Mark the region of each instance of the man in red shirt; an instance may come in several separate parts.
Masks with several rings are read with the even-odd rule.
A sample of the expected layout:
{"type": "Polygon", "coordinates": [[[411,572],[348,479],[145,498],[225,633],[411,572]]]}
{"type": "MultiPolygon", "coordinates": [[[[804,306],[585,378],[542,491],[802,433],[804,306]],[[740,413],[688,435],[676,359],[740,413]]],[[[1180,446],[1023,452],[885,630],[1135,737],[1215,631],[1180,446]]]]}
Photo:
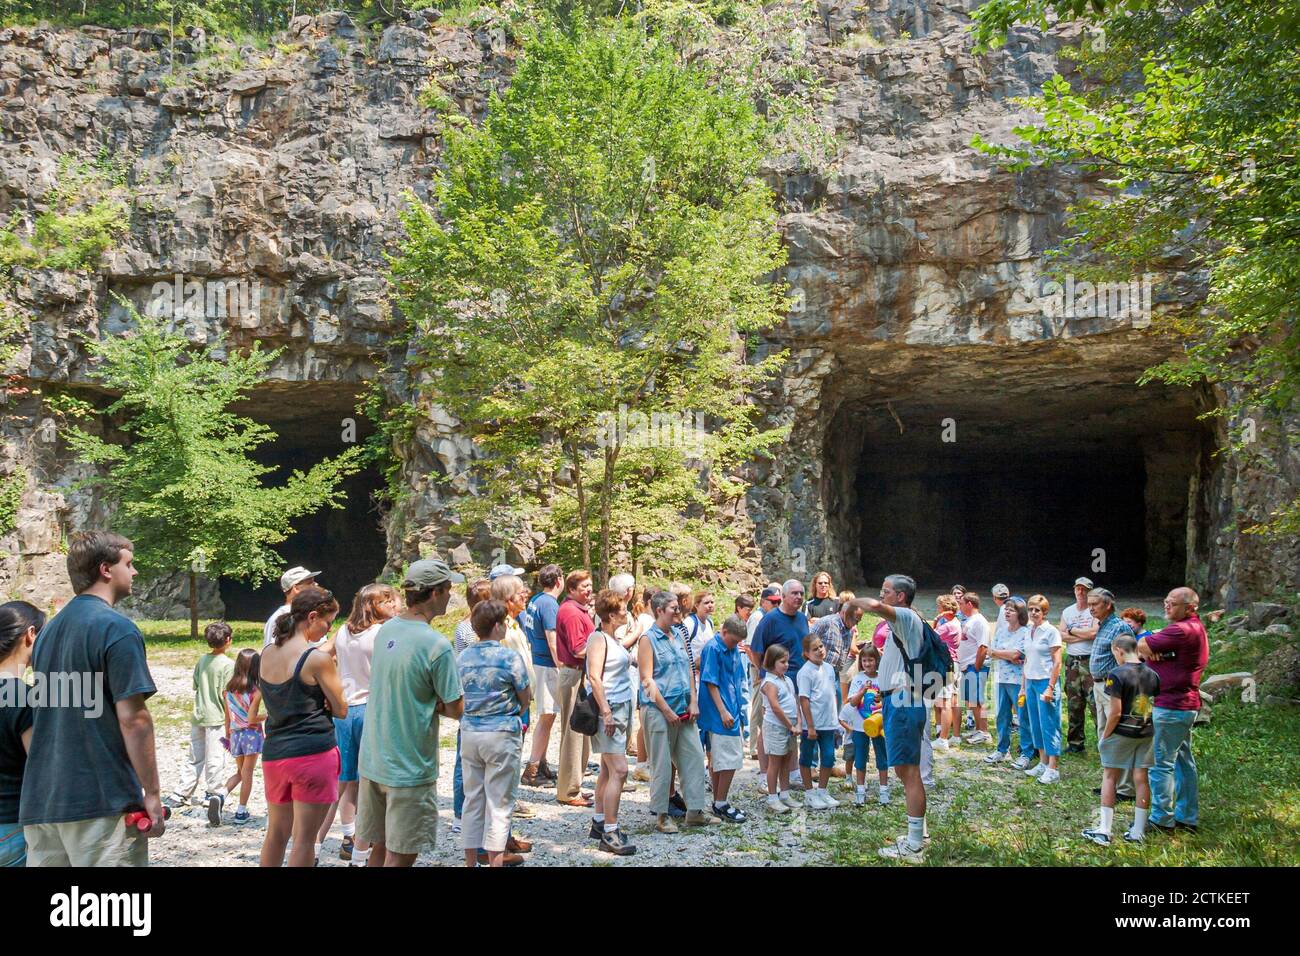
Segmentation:
{"type": "Polygon", "coordinates": [[[1199,813],[1197,769],[1191,749],[1192,725],[1201,705],[1199,690],[1201,676],[1208,662],[1208,641],[1205,629],[1197,613],[1200,598],[1192,588],[1180,587],[1171,591],[1164,601],[1164,611],[1170,625],[1138,642],[1138,652],[1160,678],[1160,692],[1155,698],[1152,714],[1154,729],[1154,764],[1150,772],[1152,802],[1148,833],[1166,833],[1181,829],[1197,831],[1199,813]]]}
{"type": "Polygon", "coordinates": [[[580,789],[589,754],[589,738],[570,729],[570,719],[576,701],[577,689],[584,673],[587,640],[595,628],[590,608],[593,592],[591,576],[587,570],[575,570],[565,578],[566,599],[561,603],[556,620],[556,664],[559,670],[557,697],[560,732],[557,801],[563,805],[588,808],[593,806],[592,796],[580,789]]]}

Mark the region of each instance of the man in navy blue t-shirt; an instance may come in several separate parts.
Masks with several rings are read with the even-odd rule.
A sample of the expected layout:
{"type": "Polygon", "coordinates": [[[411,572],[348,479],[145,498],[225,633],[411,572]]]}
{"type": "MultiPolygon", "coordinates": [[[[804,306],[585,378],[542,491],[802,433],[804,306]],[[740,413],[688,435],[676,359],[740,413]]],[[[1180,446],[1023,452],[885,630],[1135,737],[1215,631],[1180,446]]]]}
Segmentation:
{"type": "Polygon", "coordinates": [[[524,784],[530,786],[553,786],[556,776],[545,760],[551,730],[559,710],[557,697],[558,673],[555,657],[556,625],[559,608],[558,597],[563,588],[564,574],[559,565],[547,564],[538,573],[538,585],[542,590],[530,600],[523,614],[522,627],[531,647],[535,681],[534,690],[537,706],[537,724],[533,737],[531,754],[522,778],[524,784]]]}
{"type": "Polygon", "coordinates": [[[67,566],[76,596],[47,624],[35,642],[32,661],[35,684],[49,690],[49,698],[34,708],[33,733],[20,802],[20,818],[28,848],[28,866],[145,866],[148,862],[146,838],[161,835],[164,828],[153,724],[145,702],[156,690],[147,665],[143,638],[135,624],[112,607],[130,593],[134,575],[132,543],[122,536],[101,531],[75,534],[69,544],[67,566]],[[147,813],[152,826],[145,832],[124,823],[123,814],[140,808],[147,813]]]}
{"type": "Polygon", "coordinates": [[[762,616],[754,635],[753,648],[761,661],[769,645],[780,644],[790,652],[790,663],[788,673],[797,673],[798,668],[804,663],[802,645],[803,639],[809,632],[809,622],[802,610],[804,587],[801,582],[791,579],[782,586],[782,599],[780,605],[762,616]]]}
{"type": "MultiPolygon", "coordinates": [[[[785,582],[782,588],[781,604],[763,615],[754,633],[753,648],[761,662],[768,647],[777,644],[786,648],[791,656],[787,675],[795,675],[803,664],[803,639],[809,632],[809,622],[802,609],[805,591],[802,583],[794,579],[785,582]]],[[[797,773],[798,747],[793,745],[785,757],[784,771],[788,776],[797,773]]],[[[766,671],[760,670],[760,681],[766,671]]],[[[769,756],[769,762],[773,759],[782,759],[769,756]]]]}

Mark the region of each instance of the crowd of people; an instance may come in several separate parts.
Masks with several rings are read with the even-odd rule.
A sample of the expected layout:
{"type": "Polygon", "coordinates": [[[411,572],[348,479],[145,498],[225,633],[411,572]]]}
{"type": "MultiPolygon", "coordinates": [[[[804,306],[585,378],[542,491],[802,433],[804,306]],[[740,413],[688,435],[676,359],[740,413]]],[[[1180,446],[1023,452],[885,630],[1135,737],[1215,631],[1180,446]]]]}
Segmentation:
{"type": "Polygon", "coordinates": [[[68,569],[76,596],[51,619],[25,601],[0,605],[0,865],[144,865],[148,839],[163,835],[171,806],[206,805],[210,824],[234,823],[245,824],[259,758],[268,808],[260,864],[312,866],[337,815],[343,830],[341,856],[355,866],[410,866],[437,841],[441,722],[457,723],[452,826],[469,865],[520,866],[532,845],[513,830],[529,813],[518,788],[554,789],[558,804],[590,813],[588,837],[601,851],[623,857],[637,852],[621,822],[622,795],[644,782],[658,833],[747,823],[747,812],[732,801],[733,780],[747,759],[757,762],[764,814],[842,808],[832,781],[841,779],[856,808],[869,804],[868,767],[876,769],[875,802],[888,805],[901,784],[908,830],[879,853],[890,859],[920,860],[929,841],[925,796],[934,783],[934,751],[987,746],[989,767],[1004,763],[1048,787],[1061,780],[1060,756],[1086,748],[1085,720],[1095,721],[1101,766],[1099,822],[1082,830],[1082,839],[1109,845],[1118,801],[1136,802],[1126,841],[1198,826],[1197,772],[1190,739],[1209,649],[1194,590],[1175,587],[1164,601],[1165,628],[1152,634],[1140,608],[1118,609],[1114,594],[1081,577],[1056,626],[1043,594],[1022,598],[998,583],[986,618],[980,595],[959,586],[939,596],[931,618],[916,610],[917,583],[904,573],[886,576],[876,598],[835,591],[830,574],[769,584],[756,596],[741,594],[720,623],[719,595],[679,585],[639,588],[631,574],[617,574],[598,590],[587,570],[542,566],[532,593],[523,569],[504,565],[471,582],[437,558],[411,563],[399,587],[366,585],[336,630],[339,603],[313,570],[295,566],[280,578],[285,599],[266,622],[263,647],[230,654],[233,632],[223,621],[205,628],[208,650],[194,666],[190,765],[164,801],[147,699],[155,692],[140,631],[113,606],[132,592],[132,542],[116,534],[87,531],[69,542],[68,569]],[[450,640],[433,627],[462,584],[469,613],[450,640]],[[92,675],[103,693],[81,693],[67,675],[92,675]],[[869,635],[858,627],[866,613],[880,619],[869,635]],[[985,697],[994,710],[996,738],[989,731],[985,697]],[[1068,727],[1062,745],[1062,682],[1068,727]],[[547,757],[558,733],[556,767],[547,757]]]}

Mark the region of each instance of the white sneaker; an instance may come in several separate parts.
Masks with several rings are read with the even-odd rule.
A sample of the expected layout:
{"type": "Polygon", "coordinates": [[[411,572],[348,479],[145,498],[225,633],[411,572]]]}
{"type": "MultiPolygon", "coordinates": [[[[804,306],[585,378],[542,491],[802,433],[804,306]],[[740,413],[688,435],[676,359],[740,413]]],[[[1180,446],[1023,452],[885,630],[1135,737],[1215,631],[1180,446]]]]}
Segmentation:
{"type": "Polygon", "coordinates": [[[765,803],[766,808],[769,812],[780,813],[789,813],[791,808],[780,800],[779,796],[771,795],[766,798],[765,803]]]}
{"type": "Polygon", "coordinates": [[[1021,755],[1012,763],[1012,769],[1023,771],[1030,767],[1031,760],[1023,755],[1021,755]]]}
{"type": "Polygon", "coordinates": [[[940,752],[944,752],[949,750],[949,740],[942,738],[935,738],[932,742],[932,750],[940,752]]]}
{"type": "Polygon", "coordinates": [[[928,789],[935,787],[935,779],[932,775],[928,777],[924,777],[921,779],[922,785],[928,789]]]}
{"type": "Polygon", "coordinates": [[[1027,777],[1037,778],[1047,768],[1047,764],[1039,762],[1032,767],[1023,771],[1027,777]]]}
{"type": "Polygon", "coordinates": [[[766,776],[759,777],[758,788],[760,794],[764,795],[768,795],[766,776]]]}
{"type": "Polygon", "coordinates": [[[1049,767],[1038,777],[1040,784],[1054,784],[1060,780],[1060,771],[1049,767]]]}
{"type": "Polygon", "coordinates": [[[861,807],[865,805],[866,799],[865,791],[855,791],[853,802],[854,807],[861,807]]]}
{"type": "Polygon", "coordinates": [[[451,833],[457,834],[461,833],[461,827],[462,825],[460,817],[453,817],[453,820],[451,828],[451,833]]]}
{"type": "Polygon", "coordinates": [[[822,809],[833,809],[841,807],[843,804],[827,790],[818,790],[822,795],[821,799],[823,804],[822,809]]]}
{"type": "Polygon", "coordinates": [[[923,849],[912,849],[905,838],[899,838],[893,846],[878,849],[878,856],[887,859],[894,859],[903,862],[920,862],[923,858],[923,849]]]}
{"type": "Polygon", "coordinates": [[[994,738],[986,731],[977,731],[976,734],[977,739],[972,742],[974,743],[992,743],[994,738]]]}
{"type": "Polygon", "coordinates": [[[984,761],[986,764],[997,764],[1005,761],[1008,759],[1008,755],[1000,751],[995,751],[987,756],[984,761]]]}
{"type": "Polygon", "coordinates": [[[825,790],[817,788],[807,792],[805,798],[805,806],[811,809],[822,810],[831,808],[828,802],[831,799],[825,790]]]}
{"type": "Polygon", "coordinates": [[[800,802],[794,798],[791,792],[782,790],[779,794],[779,799],[787,808],[796,809],[802,806],[800,802]]]}
{"type": "Polygon", "coordinates": [[[891,801],[890,794],[888,789],[880,789],[878,797],[878,804],[884,806],[889,805],[891,801]]]}

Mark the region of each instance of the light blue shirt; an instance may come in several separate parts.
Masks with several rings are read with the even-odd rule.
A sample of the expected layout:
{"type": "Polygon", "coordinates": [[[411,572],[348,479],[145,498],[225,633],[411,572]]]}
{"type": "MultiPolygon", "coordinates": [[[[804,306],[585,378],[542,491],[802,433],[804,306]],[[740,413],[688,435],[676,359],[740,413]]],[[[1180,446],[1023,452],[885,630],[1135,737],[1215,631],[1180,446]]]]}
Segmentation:
{"type": "Polygon", "coordinates": [[[461,729],[475,731],[498,731],[518,733],[522,728],[519,694],[529,686],[526,665],[518,652],[495,641],[479,641],[464,650],[457,661],[464,690],[464,714],[461,721],[461,729]]]}
{"type": "MultiPolygon", "coordinates": [[[[677,714],[685,713],[688,708],[692,679],[692,668],[686,647],[679,637],[666,635],[658,626],[654,624],[642,639],[650,641],[653,657],[653,678],[667,706],[677,714]]],[[[654,702],[647,697],[643,687],[637,691],[640,706],[654,706],[654,702]]]]}

